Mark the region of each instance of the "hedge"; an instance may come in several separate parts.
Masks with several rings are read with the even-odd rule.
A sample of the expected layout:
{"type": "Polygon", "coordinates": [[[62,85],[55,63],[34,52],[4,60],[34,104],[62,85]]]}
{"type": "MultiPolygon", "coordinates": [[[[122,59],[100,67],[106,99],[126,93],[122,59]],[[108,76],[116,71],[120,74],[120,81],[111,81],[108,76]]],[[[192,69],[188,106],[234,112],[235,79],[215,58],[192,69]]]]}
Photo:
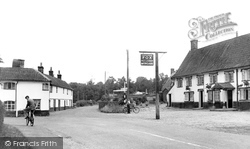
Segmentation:
{"type": "Polygon", "coordinates": [[[93,102],[88,100],[79,100],[76,102],[76,106],[79,107],[88,106],[92,106],[93,104],[93,102]]]}
{"type": "Polygon", "coordinates": [[[4,105],[0,99],[0,132],[1,132],[3,124],[5,111],[4,106],[4,105]]]}
{"type": "Polygon", "coordinates": [[[123,113],[123,109],[124,107],[125,106],[121,105],[121,103],[116,101],[117,102],[109,102],[105,105],[103,106],[105,107],[100,108],[100,111],[106,113],[123,113]]]}

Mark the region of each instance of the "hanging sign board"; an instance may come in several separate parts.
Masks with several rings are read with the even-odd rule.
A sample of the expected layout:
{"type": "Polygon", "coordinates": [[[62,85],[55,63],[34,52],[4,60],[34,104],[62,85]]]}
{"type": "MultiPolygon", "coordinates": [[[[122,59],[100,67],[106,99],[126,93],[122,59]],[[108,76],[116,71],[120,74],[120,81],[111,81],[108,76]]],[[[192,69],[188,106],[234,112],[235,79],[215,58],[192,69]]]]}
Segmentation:
{"type": "Polygon", "coordinates": [[[154,65],[154,61],[153,54],[141,54],[141,65],[144,66],[153,66],[154,65]]]}

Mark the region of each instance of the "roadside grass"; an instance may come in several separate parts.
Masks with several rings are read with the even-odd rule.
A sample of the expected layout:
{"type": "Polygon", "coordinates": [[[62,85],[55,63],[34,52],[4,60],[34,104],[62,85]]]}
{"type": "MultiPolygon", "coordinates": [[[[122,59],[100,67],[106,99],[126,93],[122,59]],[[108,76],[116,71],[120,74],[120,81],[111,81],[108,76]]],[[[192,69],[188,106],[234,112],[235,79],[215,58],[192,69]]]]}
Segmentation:
{"type": "MultiPolygon", "coordinates": [[[[0,133],[0,138],[3,137],[8,137],[8,140],[12,142],[14,141],[21,142],[27,142],[28,140],[18,129],[10,125],[4,124],[3,123],[3,127],[1,132],[0,133]]],[[[1,149],[8,148],[10,147],[3,146],[1,146],[5,144],[1,143],[0,145],[0,147],[1,149]]],[[[18,147],[15,147],[15,149],[25,149],[23,148],[25,147],[20,147],[22,146],[18,147]]],[[[29,149],[34,149],[31,147],[26,147],[25,148],[29,149]]],[[[1,139],[0,141],[1,142],[1,139]]]]}

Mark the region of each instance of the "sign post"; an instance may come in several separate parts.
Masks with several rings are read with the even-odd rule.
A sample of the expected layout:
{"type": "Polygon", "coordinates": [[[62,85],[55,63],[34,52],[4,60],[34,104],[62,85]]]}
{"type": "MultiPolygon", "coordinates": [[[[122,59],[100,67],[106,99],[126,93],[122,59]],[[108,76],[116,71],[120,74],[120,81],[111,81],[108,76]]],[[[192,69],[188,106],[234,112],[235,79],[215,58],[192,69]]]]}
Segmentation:
{"type": "MultiPolygon", "coordinates": [[[[156,107],[156,119],[160,119],[160,115],[159,100],[159,74],[158,57],[158,53],[166,53],[168,52],[154,51],[138,51],[141,53],[154,53],[155,55],[155,79],[156,83],[155,87],[156,91],[156,99],[155,103],[156,107]]],[[[144,66],[153,66],[153,62],[152,64],[153,58],[153,54],[141,54],[141,65],[144,66]]]]}

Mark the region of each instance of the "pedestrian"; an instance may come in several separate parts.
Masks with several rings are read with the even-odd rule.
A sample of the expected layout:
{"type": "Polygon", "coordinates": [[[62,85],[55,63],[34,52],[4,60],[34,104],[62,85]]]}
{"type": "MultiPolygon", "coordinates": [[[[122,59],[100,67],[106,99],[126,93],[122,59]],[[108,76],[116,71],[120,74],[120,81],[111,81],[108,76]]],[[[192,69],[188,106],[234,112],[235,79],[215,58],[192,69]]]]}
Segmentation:
{"type": "Polygon", "coordinates": [[[130,114],[130,106],[131,102],[130,99],[127,98],[127,108],[128,112],[127,110],[128,114],[130,114]]]}

